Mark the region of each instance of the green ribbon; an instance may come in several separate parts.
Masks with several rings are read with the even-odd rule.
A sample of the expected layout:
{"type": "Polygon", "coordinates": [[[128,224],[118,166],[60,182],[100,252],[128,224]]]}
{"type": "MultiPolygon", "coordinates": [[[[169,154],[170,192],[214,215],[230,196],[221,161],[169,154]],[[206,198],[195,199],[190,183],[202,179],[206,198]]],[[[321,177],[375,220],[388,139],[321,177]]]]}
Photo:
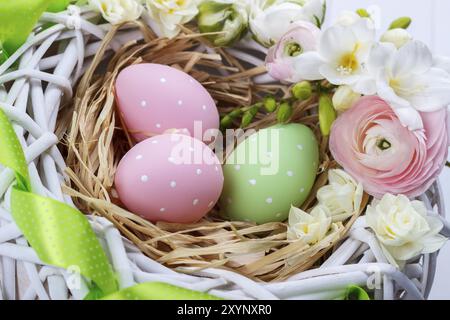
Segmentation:
{"type": "Polygon", "coordinates": [[[11,198],[12,217],[30,244],[44,263],[67,269],[74,266],[78,267],[81,274],[95,283],[105,295],[115,292],[118,288],[114,273],[101,246],[86,217],[77,210],[61,202],[32,193],[27,163],[21,146],[11,124],[2,110],[0,116],[0,164],[11,169],[15,172],[17,183],[13,188],[11,198]]]}
{"type": "Polygon", "coordinates": [[[70,0],[0,0],[0,45],[2,52],[0,55],[0,64],[10,55],[11,55],[26,42],[29,35],[35,26],[42,14],[46,11],[57,12],[65,10],[72,1],[70,0]]]}
{"type": "Polygon", "coordinates": [[[354,285],[349,285],[351,286],[348,286],[344,295],[344,300],[370,300],[370,297],[368,293],[362,288],[358,286],[354,285]]]}
{"type": "Polygon", "coordinates": [[[86,299],[97,299],[102,298],[111,300],[120,299],[137,299],[141,300],[156,299],[187,299],[191,300],[204,299],[217,299],[210,295],[180,288],[161,283],[147,283],[124,289],[120,291],[114,273],[105,253],[102,248],[86,217],[76,209],[61,202],[34,194],[32,191],[27,162],[20,143],[9,120],[0,108],[0,164],[14,171],[17,183],[13,187],[11,195],[11,206],[13,219],[39,257],[44,263],[66,269],[76,267],[82,275],[92,282],[90,286],[90,291],[86,299]]]}
{"type": "Polygon", "coordinates": [[[154,282],[152,283],[147,283],[139,284],[129,288],[127,288],[102,298],[102,300],[177,300],[222,300],[209,294],[190,290],[164,283],[154,282]]]}

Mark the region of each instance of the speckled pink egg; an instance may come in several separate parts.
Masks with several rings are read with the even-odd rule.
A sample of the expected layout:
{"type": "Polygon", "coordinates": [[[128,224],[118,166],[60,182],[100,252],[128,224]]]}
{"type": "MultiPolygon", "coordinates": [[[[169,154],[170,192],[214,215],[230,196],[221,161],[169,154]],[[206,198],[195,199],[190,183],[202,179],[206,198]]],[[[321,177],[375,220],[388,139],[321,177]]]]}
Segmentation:
{"type": "Polygon", "coordinates": [[[116,100],[126,127],[137,141],[141,141],[149,137],[167,132],[174,129],[181,130],[189,130],[189,134],[201,140],[208,141],[212,139],[202,137],[208,129],[219,129],[219,114],[213,99],[206,89],[196,80],[186,73],[165,65],[145,63],[129,66],[120,72],[116,81],[116,100]],[[194,123],[202,126],[194,133],[194,123]]]}
{"type": "Polygon", "coordinates": [[[178,223],[191,223],[199,220],[212,209],[218,200],[222,190],[224,181],[222,168],[218,159],[211,149],[202,142],[187,135],[175,134],[164,134],[147,139],[139,143],[128,152],[119,163],[115,177],[115,188],[122,203],[132,212],[152,221],[162,221],[178,223]]]}

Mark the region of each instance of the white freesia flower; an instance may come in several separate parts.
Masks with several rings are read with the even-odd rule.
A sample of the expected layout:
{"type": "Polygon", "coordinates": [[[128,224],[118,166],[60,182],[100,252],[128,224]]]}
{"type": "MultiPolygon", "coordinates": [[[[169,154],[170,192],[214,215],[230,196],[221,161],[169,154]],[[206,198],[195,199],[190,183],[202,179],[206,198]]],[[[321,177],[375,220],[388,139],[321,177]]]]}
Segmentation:
{"type": "Polygon", "coordinates": [[[399,262],[406,261],[416,257],[421,254],[434,252],[440,249],[445,243],[447,239],[438,233],[443,228],[443,224],[437,217],[427,216],[427,211],[425,205],[420,201],[411,201],[404,195],[395,196],[387,193],[380,201],[376,201],[367,207],[366,214],[366,220],[368,225],[375,233],[383,248],[388,259],[395,265],[399,262]]]}
{"type": "Polygon", "coordinates": [[[354,24],[360,20],[361,19],[363,19],[357,13],[353,11],[346,10],[342,12],[338,15],[338,16],[334,22],[335,25],[348,26],[350,26],[354,24]]]}
{"type": "Polygon", "coordinates": [[[180,31],[180,26],[192,20],[197,15],[198,11],[197,6],[199,2],[198,0],[146,0],[147,8],[150,16],[157,24],[160,30],[161,34],[169,38],[175,37],[180,31]]]}
{"type": "Polygon", "coordinates": [[[99,11],[105,19],[113,25],[136,20],[140,17],[143,11],[143,8],[139,0],[89,0],[90,6],[99,11]]]}
{"type": "Polygon", "coordinates": [[[326,236],[332,225],[332,220],[327,207],[318,205],[309,214],[298,208],[292,207],[289,214],[288,224],[289,223],[287,235],[289,240],[301,239],[306,243],[312,245],[318,243],[326,236]]]}
{"type": "Polygon", "coordinates": [[[394,45],[397,49],[401,47],[413,39],[411,35],[409,32],[402,28],[395,28],[397,29],[392,29],[385,32],[381,37],[380,41],[394,44],[394,45]]]}
{"type": "Polygon", "coordinates": [[[334,108],[338,111],[343,112],[351,108],[354,103],[359,99],[361,98],[361,94],[358,93],[354,91],[353,90],[350,86],[344,85],[338,88],[335,92],[332,99],[334,108]]]}
{"type": "Polygon", "coordinates": [[[329,183],[318,190],[317,197],[319,204],[328,208],[329,214],[333,221],[333,222],[344,221],[360,210],[363,194],[363,189],[362,184],[356,182],[351,176],[341,169],[329,170],[329,183]]]}
{"type": "Polygon", "coordinates": [[[337,85],[349,85],[356,91],[363,94],[374,92],[374,84],[368,74],[365,66],[369,57],[371,47],[373,46],[375,38],[375,30],[372,23],[369,19],[361,19],[349,26],[335,25],[326,30],[322,35],[318,52],[307,52],[297,57],[295,65],[296,73],[302,78],[306,80],[320,80],[325,78],[331,83],[337,85]]]}
{"type": "Polygon", "coordinates": [[[267,47],[274,45],[289,29],[291,24],[299,20],[311,22],[317,25],[322,22],[324,15],[324,4],[323,0],[248,0],[250,4],[249,26],[251,31],[258,42],[267,47]]]}
{"type": "Polygon", "coordinates": [[[379,43],[372,50],[368,65],[368,69],[375,79],[376,89],[371,93],[376,93],[390,104],[403,124],[411,130],[422,129],[423,125],[419,112],[430,112],[442,109],[450,104],[450,77],[449,73],[439,68],[435,68],[432,55],[427,46],[418,41],[410,41],[397,50],[393,44],[389,43],[379,43]]]}

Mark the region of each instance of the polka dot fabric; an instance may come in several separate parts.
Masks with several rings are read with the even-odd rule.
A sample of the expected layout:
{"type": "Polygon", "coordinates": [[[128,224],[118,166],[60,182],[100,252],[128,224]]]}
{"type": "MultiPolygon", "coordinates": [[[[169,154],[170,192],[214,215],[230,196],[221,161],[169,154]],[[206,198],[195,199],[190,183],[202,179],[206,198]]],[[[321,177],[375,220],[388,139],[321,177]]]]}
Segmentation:
{"type": "Polygon", "coordinates": [[[11,198],[13,218],[26,237],[29,243],[36,251],[43,262],[64,268],[70,268],[74,270],[79,270],[81,274],[90,279],[106,294],[111,293],[117,290],[117,286],[113,272],[107,258],[86,217],[76,210],[63,203],[48,198],[44,198],[28,192],[14,190],[11,198]]]}
{"type": "Polygon", "coordinates": [[[0,162],[2,165],[11,169],[15,172],[18,179],[19,187],[24,190],[30,190],[29,176],[28,169],[24,154],[22,148],[18,139],[9,120],[2,110],[0,110],[0,137],[1,141],[0,152],[0,162]]]}
{"type": "Polygon", "coordinates": [[[161,134],[173,129],[189,131],[190,135],[194,135],[194,127],[195,121],[202,125],[199,134],[203,134],[209,129],[219,129],[219,114],[214,101],[206,89],[196,80],[186,73],[165,65],[148,64],[138,64],[130,66],[121,71],[116,81],[116,100],[126,127],[136,140],[141,141],[156,134],[161,134]]]}
{"type": "Polygon", "coordinates": [[[129,210],[151,221],[162,221],[180,223],[189,223],[197,221],[210,211],[219,198],[223,185],[223,175],[220,163],[214,153],[205,144],[198,140],[181,134],[168,134],[153,137],[138,144],[129,151],[120,162],[115,177],[115,187],[120,199],[129,210]]]}

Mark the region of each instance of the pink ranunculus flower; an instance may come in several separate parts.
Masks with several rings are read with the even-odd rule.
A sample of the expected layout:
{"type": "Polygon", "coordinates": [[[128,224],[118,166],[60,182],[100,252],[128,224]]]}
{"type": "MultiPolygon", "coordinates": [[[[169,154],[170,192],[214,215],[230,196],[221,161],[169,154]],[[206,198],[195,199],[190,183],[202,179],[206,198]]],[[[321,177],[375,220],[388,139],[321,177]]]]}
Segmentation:
{"type": "Polygon", "coordinates": [[[298,21],[292,24],[289,30],[274,46],[270,48],[266,58],[266,66],[269,74],[275,79],[292,83],[298,82],[305,79],[302,79],[296,75],[294,64],[297,57],[307,52],[316,51],[318,46],[321,31],[318,27],[311,23],[303,21],[298,21]]]}
{"type": "Polygon", "coordinates": [[[420,114],[425,127],[421,130],[412,131],[403,126],[391,107],[381,98],[374,96],[366,96],[357,101],[352,108],[340,116],[333,124],[330,137],[330,150],[336,161],[363,186],[365,191],[376,198],[380,198],[386,193],[406,195],[411,198],[421,195],[431,186],[443,168],[447,157],[449,142],[447,123],[447,111],[443,110],[420,114]]]}

